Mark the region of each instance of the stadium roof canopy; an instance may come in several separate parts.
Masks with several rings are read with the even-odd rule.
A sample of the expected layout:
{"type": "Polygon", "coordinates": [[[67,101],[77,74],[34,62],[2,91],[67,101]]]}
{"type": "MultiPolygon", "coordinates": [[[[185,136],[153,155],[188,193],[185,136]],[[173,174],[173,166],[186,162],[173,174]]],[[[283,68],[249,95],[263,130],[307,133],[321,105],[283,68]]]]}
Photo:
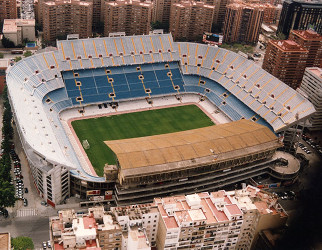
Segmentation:
{"type": "Polygon", "coordinates": [[[114,152],[118,159],[123,176],[139,175],[150,174],[156,172],[162,172],[166,170],[171,170],[196,166],[196,165],[213,163],[244,156],[269,149],[275,149],[281,146],[275,134],[268,127],[246,120],[239,121],[196,129],[166,134],[136,138],[108,141],[104,141],[114,152]]]}

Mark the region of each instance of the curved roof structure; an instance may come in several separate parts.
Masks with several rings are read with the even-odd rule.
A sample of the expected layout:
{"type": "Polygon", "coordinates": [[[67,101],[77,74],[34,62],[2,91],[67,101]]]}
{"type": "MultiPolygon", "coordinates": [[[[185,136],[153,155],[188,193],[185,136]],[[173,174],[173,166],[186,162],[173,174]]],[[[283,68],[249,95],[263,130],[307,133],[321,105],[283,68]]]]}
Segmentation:
{"type": "Polygon", "coordinates": [[[140,90],[124,92],[120,89],[114,97],[108,94],[100,95],[99,90],[89,87],[82,93],[80,87],[77,95],[82,98],[75,100],[73,93],[77,93],[78,89],[69,89],[66,83],[68,77],[77,84],[75,71],[89,81],[82,82],[83,86],[89,86],[98,79],[108,76],[110,67],[117,77],[139,69],[154,72],[158,70],[169,62],[168,68],[179,77],[167,76],[172,80],[160,78],[158,88],[151,88],[152,92],[149,96],[171,94],[180,93],[197,93],[205,96],[229,116],[232,120],[249,119],[265,124],[275,132],[279,132],[309,116],[315,111],[313,105],[298,93],[250,61],[233,52],[223,49],[206,45],[193,43],[174,43],[171,34],[86,39],[57,41],[57,51],[44,52],[24,59],[7,69],[7,84],[15,115],[25,140],[33,150],[37,154],[54,164],[60,164],[73,169],[72,174],[77,175],[81,178],[104,182],[104,178],[92,176],[82,169],[71,144],[68,140],[60,120],[59,113],[64,109],[108,101],[115,101],[146,97],[148,93],[140,90]],[[175,79],[178,87],[174,85],[175,79]]]}
{"type": "Polygon", "coordinates": [[[269,149],[275,149],[281,146],[275,134],[267,127],[248,120],[240,120],[234,122],[185,131],[137,138],[108,141],[104,141],[115,153],[121,169],[121,176],[140,175],[155,173],[170,169],[174,170],[183,168],[187,168],[202,164],[206,165],[211,163],[224,161],[269,149]]]}

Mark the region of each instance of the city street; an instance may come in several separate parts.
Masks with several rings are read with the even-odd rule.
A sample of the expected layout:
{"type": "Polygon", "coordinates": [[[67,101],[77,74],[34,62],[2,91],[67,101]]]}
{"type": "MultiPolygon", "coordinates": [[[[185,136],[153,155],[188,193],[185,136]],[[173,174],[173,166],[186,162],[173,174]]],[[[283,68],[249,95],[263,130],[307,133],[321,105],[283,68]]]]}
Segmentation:
{"type": "MultiPolygon", "coordinates": [[[[20,142],[15,129],[15,139],[14,137],[15,150],[20,159],[24,185],[24,187],[27,187],[29,192],[24,194],[24,196],[28,201],[28,206],[24,207],[22,200],[18,200],[13,208],[6,208],[9,212],[9,216],[6,220],[2,215],[0,218],[0,232],[10,232],[12,237],[23,236],[31,237],[36,248],[42,248],[42,242],[49,240],[49,216],[57,215],[57,211],[51,207],[45,207],[40,204],[42,200],[39,196],[34,185],[33,185],[29,167],[21,146],[20,142]]],[[[0,114],[2,120],[3,108],[3,99],[0,95],[0,114]]],[[[0,136],[2,131],[2,121],[0,124],[0,136]]]]}
{"type": "Polygon", "coordinates": [[[34,216],[32,217],[9,218],[8,219],[0,221],[0,232],[10,232],[11,237],[24,236],[31,237],[34,243],[35,248],[42,248],[42,242],[49,240],[49,222],[48,217],[42,216],[34,216]]]}

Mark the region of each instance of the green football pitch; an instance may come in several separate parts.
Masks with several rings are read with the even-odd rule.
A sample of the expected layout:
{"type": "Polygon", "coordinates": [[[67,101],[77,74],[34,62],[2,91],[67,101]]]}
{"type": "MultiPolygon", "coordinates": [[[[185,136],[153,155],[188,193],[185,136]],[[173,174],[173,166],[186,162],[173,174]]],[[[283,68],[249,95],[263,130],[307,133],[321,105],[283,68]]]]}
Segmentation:
{"type": "Polygon", "coordinates": [[[103,142],[109,140],[114,140],[141,137],[162,134],[175,132],[199,128],[213,125],[213,123],[209,117],[195,105],[185,105],[187,106],[182,106],[167,108],[131,113],[103,117],[78,120],[72,122],[73,129],[74,129],[81,143],[86,139],[90,145],[89,149],[84,149],[95,170],[99,176],[103,176],[104,165],[107,163],[111,164],[115,164],[116,160],[113,151],[103,142]]]}

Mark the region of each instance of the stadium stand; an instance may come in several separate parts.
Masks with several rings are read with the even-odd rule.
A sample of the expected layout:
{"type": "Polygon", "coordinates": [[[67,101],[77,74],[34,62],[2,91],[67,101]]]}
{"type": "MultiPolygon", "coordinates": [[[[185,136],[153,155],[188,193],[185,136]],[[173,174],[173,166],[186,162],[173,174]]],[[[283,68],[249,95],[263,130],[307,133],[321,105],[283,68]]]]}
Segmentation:
{"type": "Polygon", "coordinates": [[[170,34],[153,35],[69,40],[57,41],[57,50],[38,54],[23,59],[7,70],[7,80],[10,98],[13,108],[14,117],[18,125],[20,137],[25,144],[24,148],[33,170],[33,174],[38,191],[54,204],[58,203],[69,195],[65,191],[66,187],[61,179],[69,169],[75,178],[87,181],[95,181],[104,187],[105,179],[97,176],[81,164],[71,144],[67,139],[60,119],[62,111],[75,108],[83,117],[87,107],[105,102],[118,102],[129,101],[141,98],[174,95],[188,96],[194,92],[201,102],[203,97],[212,103],[232,121],[243,119],[250,120],[266,126],[276,133],[283,132],[289,127],[307,119],[315,111],[313,105],[298,93],[250,61],[235,53],[221,48],[200,44],[181,42],[174,42],[170,34]],[[50,176],[57,181],[52,184],[57,189],[50,199],[43,186],[46,181],[41,176],[50,176]]]}

